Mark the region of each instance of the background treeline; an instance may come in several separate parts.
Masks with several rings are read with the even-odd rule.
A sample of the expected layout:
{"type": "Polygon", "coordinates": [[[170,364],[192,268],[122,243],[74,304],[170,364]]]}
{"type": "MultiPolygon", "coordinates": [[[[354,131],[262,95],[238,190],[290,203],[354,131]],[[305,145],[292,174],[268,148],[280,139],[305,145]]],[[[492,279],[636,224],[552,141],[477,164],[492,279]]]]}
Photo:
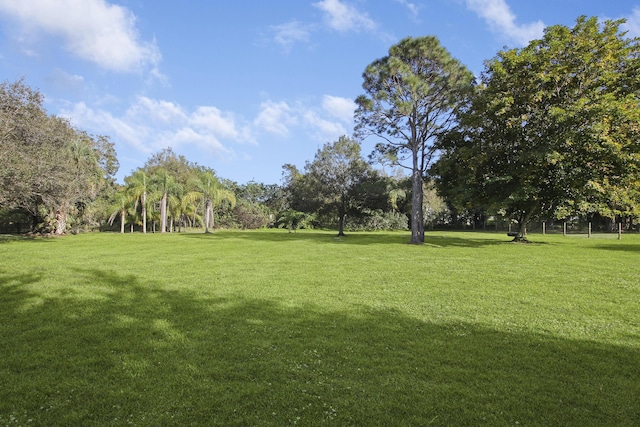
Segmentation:
{"type": "Polygon", "coordinates": [[[238,183],[218,177],[214,170],[192,162],[168,148],[153,155],[119,185],[114,178],[119,165],[112,144],[106,136],[93,136],[44,111],[41,94],[21,81],[0,84],[0,232],[32,232],[58,234],[80,230],[111,229],[123,232],[179,232],[187,229],[283,227],[293,231],[302,227],[336,228],[341,235],[348,230],[411,229],[411,243],[424,242],[424,229],[455,228],[503,230],[515,226],[517,240],[524,239],[527,226],[545,221],[548,230],[567,221],[577,230],[588,221],[596,231],[634,230],[640,220],[640,40],[628,38],[620,29],[623,20],[599,22],[596,18],[579,17],[574,27],[548,26],[542,38],[521,49],[503,50],[487,62],[479,81],[433,37],[406,38],[389,49],[389,55],[372,62],[363,73],[365,94],[357,98],[355,139],[345,136],[324,145],[302,169],[284,164],[281,184],[238,183]],[[377,142],[368,162],[362,157],[360,141],[372,135],[377,142]],[[387,166],[390,174],[374,168],[373,162],[387,166]]]}
{"type": "Polygon", "coordinates": [[[124,178],[124,183],[117,183],[115,178],[119,165],[113,145],[107,136],[94,136],[74,127],[65,119],[47,113],[43,106],[43,95],[21,81],[0,84],[0,232],[56,234],[95,230],[111,230],[123,232],[178,232],[196,228],[206,232],[215,227],[253,229],[265,227],[281,227],[293,230],[303,227],[339,227],[354,230],[407,228],[406,203],[404,196],[405,179],[388,177],[375,170],[361,157],[359,143],[347,138],[325,145],[313,162],[308,162],[303,172],[290,165],[284,165],[283,185],[252,182],[241,184],[218,177],[213,169],[192,162],[168,148],[150,156],[145,164],[124,178]]]}

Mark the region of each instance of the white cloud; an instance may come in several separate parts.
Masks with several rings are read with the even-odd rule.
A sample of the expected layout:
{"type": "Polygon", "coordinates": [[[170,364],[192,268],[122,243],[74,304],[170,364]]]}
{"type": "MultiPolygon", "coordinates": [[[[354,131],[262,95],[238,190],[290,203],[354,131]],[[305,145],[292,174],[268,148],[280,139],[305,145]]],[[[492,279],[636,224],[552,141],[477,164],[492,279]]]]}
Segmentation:
{"type": "Polygon", "coordinates": [[[62,109],[58,115],[69,118],[73,124],[87,130],[89,130],[93,133],[110,135],[113,141],[118,142],[122,141],[140,151],[145,152],[151,152],[152,148],[148,147],[147,144],[150,129],[145,126],[125,118],[121,118],[115,117],[112,113],[98,109],[94,109],[88,106],[83,101],[75,104],[70,108],[62,109]]]}
{"type": "Polygon", "coordinates": [[[395,1],[406,7],[409,11],[412,17],[415,19],[418,17],[420,6],[406,0],[397,0],[395,1]]]}
{"type": "Polygon", "coordinates": [[[212,131],[221,137],[235,140],[239,139],[239,133],[235,125],[235,120],[233,115],[229,113],[224,113],[216,107],[202,106],[197,108],[195,112],[189,116],[189,123],[199,129],[212,131]]]}
{"type": "Polygon", "coordinates": [[[364,31],[372,31],[376,29],[377,25],[365,12],[361,12],[352,6],[339,0],[323,0],[312,5],[322,10],[325,14],[325,20],[328,26],[333,29],[342,32],[366,30],[364,31]]]}
{"type": "Polygon", "coordinates": [[[322,103],[322,107],[327,113],[343,122],[351,124],[353,121],[354,112],[356,108],[356,104],[352,99],[327,95],[324,95],[322,103]]]}
{"type": "Polygon", "coordinates": [[[621,26],[621,29],[628,32],[627,37],[640,37],[640,7],[634,7],[631,15],[626,17],[627,22],[621,26]]]}
{"type": "Polygon", "coordinates": [[[314,111],[306,111],[303,116],[305,124],[313,130],[313,137],[324,142],[331,142],[338,139],[339,136],[348,134],[345,127],[340,123],[326,119],[322,117],[314,111]]]}
{"type": "Polygon", "coordinates": [[[151,99],[146,97],[139,97],[120,117],[104,110],[91,108],[82,102],[61,111],[60,116],[69,117],[74,124],[95,133],[111,135],[114,142],[122,142],[142,152],[152,152],[167,147],[195,145],[219,156],[228,156],[234,152],[223,143],[238,143],[251,142],[250,131],[241,126],[232,114],[223,112],[215,107],[202,106],[190,112],[178,105],[168,101],[151,99]]]}
{"type": "Polygon", "coordinates": [[[295,114],[289,105],[285,102],[280,102],[266,101],[261,104],[261,110],[254,122],[256,126],[270,133],[282,136],[288,136],[290,126],[296,123],[295,114]]]}
{"type": "Polygon", "coordinates": [[[127,116],[135,121],[144,122],[152,121],[158,124],[164,124],[168,125],[182,122],[186,120],[187,116],[183,108],[169,101],[157,100],[141,96],[137,100],[127,111],[127,116]]]}
{"type": "Polygon", "coordinates": [[[233,155],[232,151],[223,145],[217,136],[213,134],[200,132],[189,127],[184,127],[163,134],[161,139],[163,148],[168,146],[174,148],[187,145],[194,145],[212,154],[219,155],[233,155]]]}
{"type": "Polygon", "coordinates": [[[136,19],[133,13],[125,7],[108,3],[104,0],[30,0],[26,1],[0,0],[0,13],[16,18],[25,32],[40,32],[60,37],[66,49],[79,58],[92,62],[105,69],[118,72],[128,72],[139,71],[144,67],[157,65],[160,61],[161,56],[155,42],[145,42],[140,40],[136,25],[136,19]]]}
{"type": "Polygon", "coordinates": [[[545,26],[543,22],[538,21],[528,24],[516,25],[516,16],[512,13],[510,8],[504,0],[466,0],[466,6],[484,19],[494,31],[502,34],[506,37],[519,45],[523,46],[528,44],[532,40],[542,37],[545,26]]]}
{"type": "Polygon", "coordinates": [[[302,102],[296,102],[291,105],[285,102],[275,102],[270,100],[262,103],[260,112],[254,122],[255,126],[265,132],[283,137],[287,137],[294,132],[309,135],[311,139],[324,142],[336,139],[340,136],[348,133],[347,128],[353,129],[353,112],[355,108],[353,101],[347,98],[325,95],[322,100],[320,105],[312,105],[302,102]]]}
{"type": "Polygon", "coordinates": [[[295,43],[302,42],[307,42],[310,40],[310,36],[314,29],[314,25],[305,24],[298,21],[291,21],[291,22],[279,25],[271,26],[270,31],[274,34],[273,38],[275,42],[284,48],[288,52],[295,43]]]}

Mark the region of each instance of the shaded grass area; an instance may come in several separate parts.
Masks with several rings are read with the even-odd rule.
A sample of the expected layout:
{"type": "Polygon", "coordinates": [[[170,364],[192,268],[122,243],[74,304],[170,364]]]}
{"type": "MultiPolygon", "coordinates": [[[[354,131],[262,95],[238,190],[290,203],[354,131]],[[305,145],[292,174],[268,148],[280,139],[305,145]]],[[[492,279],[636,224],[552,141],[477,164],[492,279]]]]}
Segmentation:
{"type": "Polygon", "coordinates": [[[589,242],[548,237],[530,245],[512,245],[503,236],[467,233],[431,234],[423,247],[406,245],[407,235],[391,233],[360,233],[340,240],[327,233],[269,233],[222,232],[211,235],[136,236],[90,235],[43,241],[16,241],[0,247],[0,425],[515,425],[637,425],[640,420],[640,289],[637,260],[639,242],[589,242]]]}

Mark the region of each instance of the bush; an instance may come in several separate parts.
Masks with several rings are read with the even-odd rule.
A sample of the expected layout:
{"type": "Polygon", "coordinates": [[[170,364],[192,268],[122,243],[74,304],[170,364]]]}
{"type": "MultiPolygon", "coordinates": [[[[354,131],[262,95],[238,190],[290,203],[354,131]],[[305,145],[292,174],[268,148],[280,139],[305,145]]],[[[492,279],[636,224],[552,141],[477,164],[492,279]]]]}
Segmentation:
{"type": "Polygon", "coordinates": [[[364,231],[387,230],[404,230],[408,229],[408,219],[405,214],[398,212],[385,212],[381,210],[366,211],[366,215],[361,217],[347,217],[345,224],[345,229],[351,231],[364,231]]]}

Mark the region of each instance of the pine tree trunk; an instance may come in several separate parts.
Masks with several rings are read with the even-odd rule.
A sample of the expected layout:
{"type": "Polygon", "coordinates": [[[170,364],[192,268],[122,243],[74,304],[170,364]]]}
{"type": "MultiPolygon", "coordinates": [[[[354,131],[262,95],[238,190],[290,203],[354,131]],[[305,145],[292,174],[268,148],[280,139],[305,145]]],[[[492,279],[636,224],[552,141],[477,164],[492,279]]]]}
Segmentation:
{"type": "Polygon", "coordinates": [[[411,239],[410,243],[415,244],[424,243],[424,230],[422,206],[423,202],[422,174],[417,165],[417,156],[415,156],[412,177],[412,197],[411,220],[411,239]]]}

